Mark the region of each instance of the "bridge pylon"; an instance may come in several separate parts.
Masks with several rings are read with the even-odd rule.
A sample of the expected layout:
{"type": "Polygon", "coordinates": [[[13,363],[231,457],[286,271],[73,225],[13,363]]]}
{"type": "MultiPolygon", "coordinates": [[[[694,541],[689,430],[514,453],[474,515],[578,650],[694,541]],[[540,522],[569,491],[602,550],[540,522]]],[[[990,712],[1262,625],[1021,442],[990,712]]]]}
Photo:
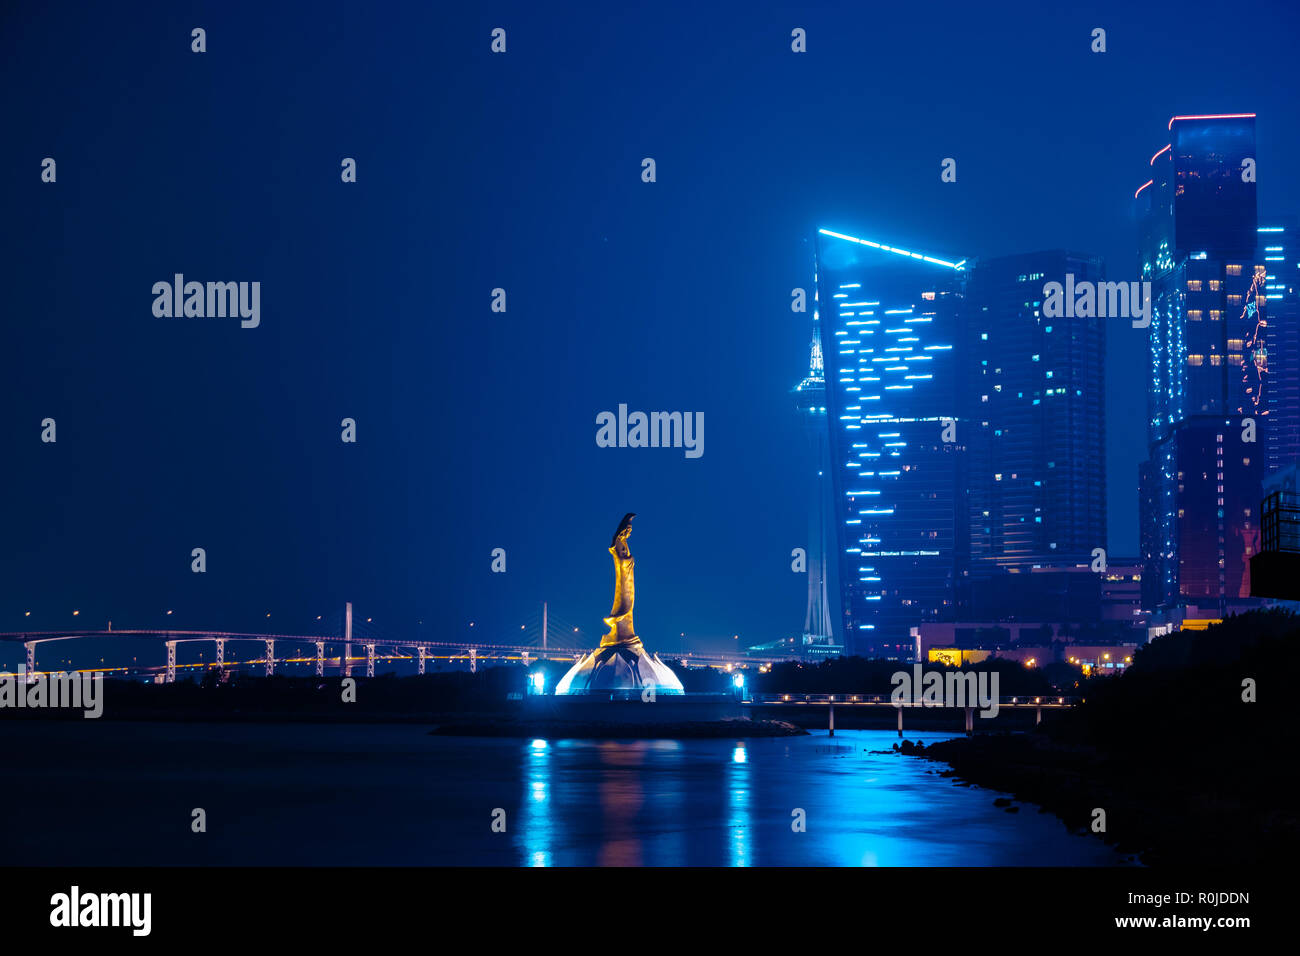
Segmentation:
{"type": "Polygon", "coordinates": [[[344,650],[341,662],[343,677],[351,677],[351,651],[352,629],[352,606],[351,602],[347,602],[345,606],[345,619],[344,650]]]}

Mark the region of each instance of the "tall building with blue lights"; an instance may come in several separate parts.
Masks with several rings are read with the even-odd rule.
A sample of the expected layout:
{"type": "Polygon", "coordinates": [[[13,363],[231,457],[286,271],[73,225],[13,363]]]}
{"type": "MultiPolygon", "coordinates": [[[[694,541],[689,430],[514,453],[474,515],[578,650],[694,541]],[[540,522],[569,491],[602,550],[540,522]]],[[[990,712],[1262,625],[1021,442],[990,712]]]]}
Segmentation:
{"type": "Polygon", "coordinates": [[[979,260],[971,269],[966,292],[967,331],[964,363],[969,377],[968,398],[964,405],[972,419],[965,436],[970,458],[971,568],[976,589],[980,578],[996,572],[1021,573],[1050,566],[1073,566],[1092,562],[1093,550],[1106,545],[1107,513],[1105,457],[1105,347],[1107,319],[1092,314],[1043,315],[1044,284],[1097,282],[1103,278],[1103,264],[1097,257],[1055,250],[979,260]]]}
{"type": "Polygon", "coordinates": [[[1260,220],[1256,260],[1264,267],[1268,317],[1266,340],[1267,362],[1270,384],[1263,397],[1269,418],[1267,468],[1269,475],[1295,465],[1300,456],[1300,219],[1292,215],[1260,220]]]}
{"type": "Polygon", "coordinates": [[[965,446],[958,440],[945,441],[945,424],[952,422],[959,440],[968,412],[962,402],[963,369],[958,365],[966,264],[822,228],[817,237],[817,295],[823,341],[826,406],[844,638],[848,653],[877,657],[906,658],[912,653],[911,627],[921,622],[953,620],[958,584],[967,572],[969,534],[965,446]]]}
{"type": "Polygon", "coordinates": [[[1141,279],[1151,282],[1151,323],[1149,329],[1148,460],[1140,469],[1144,602],[1163,611],[1171,623],[1182,617],[1218,616],[1249,602],[1249,557],[1258,550],[1260,489],[1269,451],[1273,382],[1269,362],[1266,264],[1257,261],[1258,228],[1253,170],[1255,159],[1255,115],[1243,113],[1173,117],[1169,123],[1169,143],[1155,151],[1149,161],[1149,179],[1136,190],[1141,279]]]}

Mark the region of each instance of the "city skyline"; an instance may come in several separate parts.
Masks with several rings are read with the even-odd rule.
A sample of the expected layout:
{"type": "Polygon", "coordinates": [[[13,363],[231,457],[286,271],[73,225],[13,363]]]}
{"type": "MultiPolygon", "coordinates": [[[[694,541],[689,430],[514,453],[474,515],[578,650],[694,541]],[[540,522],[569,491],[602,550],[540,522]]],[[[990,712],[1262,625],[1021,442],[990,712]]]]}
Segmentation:
{"type": "MultiPolygon", "coordinates": [[[[63,33],[37,22],[7,49],[19,136],[7,165],[17,227],[5,242],[18,282],[3,371],[10,489],[0,622],[20,630],[24,613],[58,628],[83,620],[154,626],[171,617],[196,626],[253,629],[259,622],[334,613],[348,600],[392,628],[485,626],[505,635],[545,600],[568,620],[598,629],[606,571],[589,553],[611,516],[633,509],[656,518],[640,547],[655,558],[642,586],[660,595],[641,626],[717,649],[794,635],[804,622],[808,581],[790,572],[790,550],[807,544],[806,490],[793,450],[804,441],[787,389],[807,365],[808,317],[789,311],[791,288],[811,288],[815,229],[825,226],[944,254],[974,248],[987,258],[1044,248],[1080,249],[1105,259],[1113,279],[1132,258],[1134,174],[1172,113],[1257,111],[1261,211],[1300,209],[1297,187],[1279,171],[1298,149],[1283,38],[1228,19],[1208,38],[1183,7],[1111,15],[1109,52],[1094,55],[1069,13],[1025,7],[1025,22],[971,46],[976,14],[953,10],[953,30],[935,38],[935,69],[916,77],[915,101],[939,104],[922,114],[861,87],[856,63],[870,45],[883,72],[906,70],[907,55],[871,37],[925,31],[920,12],[889,11],[882,22],[796,12],[817,57],[790,58],[787,31],[746,27],[736,42],[766,68],[743,82],[712,60],[713,34],[735,26],[723,13],[705,13],[691,37],[619,13],[604,24],[611,42],[586,51],[586,66],[619,80],[595,90],[576,75],[550,75],[548,89],[518,89],[557,35],[544,14],[522,11],[508,59],[486,61],[466,43],[435,62],[399,56],[387,78],[362,77],[340,106],[327,92],[361,46],[384,42],[375,24],[346,39],[273,10],[265,23],[238,9],[217,14],[207,28],[222,57],[168,49],[164,35],[191,26],[161,14],[142,35],[90,10],[63,33]],[[708,442],[705,456],[596,446],[596,414],[619,405],[705,412],[708,442]],[[261,282],[261,324],[153,316],[153,283],[180,273],[196,279],[261,282]],[[473,103],[437,97],[412,127],[409,109],[357,110],[392,91],[465,81],[480,93],[473,103]],[[1129,95],[1148,77],[1212,55],[1224,68],[1140,102],[1129,95]],[[250,137],[275,148],[252,155],[239,137],[186,138],[193,112],[210,129],[237,115],[250,137]],[[791,119],[839,137],[820,151],[790,142],[791,119]],[[745,563],[716,572],[708,547],[731,534],[745,563]],[[970,111],[947,92],[997,104],[1013,86],[1021,98],[1013,111],[970,111]],[[759,586],[740,612],[712,597],[714,587],[759,586]],[[664,80],[684,55],[705,64],[703,77],[664,80]],[[130,61],[119,88],[92,82],[121,58],[130,61]],[[87,99],[75,127],[65,124],[71,88],[87,99]],[[591,373],[609,357],[622,363],[620,384],[591,373]],[[207,548],[207,577],[190,573],[192,548],[207,548]],[[598,476],[621,470],[629,483],[613,496],[598,476]],[[58,159],[58,182],[40,182],[40,158],[58,159]],[[543,120],[556,97],[575,105],[552,125],[543,120]],[[658,182],[640,182],[642,157],[658,158],[658,182]],[[357,182],[339,182],[339,161],[356,157],[357,182]],[[58,421],[58,445],[39,442],[44,418],[58,421]],[[673,104],[703,96],[684,127],[673,104]],[[562,204],[596,211],[576,223],[557,213],[562,204]],[[357,422],[357,444],[338,441],[344,417],[357,422]],[[157,86],[143,63],[167,69],[176,82],[157,86]],[[507,573],[490,571],[496,547],[507,550],[507,573]],[[957,159],[956,183],[941,181],[944,158],[957,159]],[[508,292],[507,312],[492,312],[493,289],[508,292]],[[68,85],[40,86],[46,64],[68,85]],[[231,69],[231,45],[256,68],[231,69]],[[460,149],[434,132],[461,129],[460,149]],[[1031,69],[1048,82],[1015,85],[1031,69]],[[616,46],[637,50],[634,72],[616,46]]],[[[1147,451],[1139,405],[1145,333],[1116,327],[1107,345],[1108,537],[1113,553],[1137,554],[1137,502],[1119,494],[1147,451]]],[[[478,34],[473,15],[452,10],[437,23],[413,11],[415,32],[478,34]]]]}
{"type": "Polygon", "coordinates": [[[11,935],[164,940],[384,941],[395,890],[432,876],[427,902],[393,923],[421,928],[446,915],[573,900],[539,873],[522,899],[501,896],[499,870],[644,870],[647,881],[708,867],[716,909],[754,896],[724,869],[858,869],[878,924],[969,936],[970,920],[934,920],[939,908],[989,916],[998,942],[1104,941],[1148,928],[1237,933],[1276,922],[1269,876],[1300,852],[1299,772],[1284,756],[1287,696],[1275,676],[1300,646],[1300,199],[1295,0],[1264,0],[1242,11],[1194,0],[1076,6],[850,3],[571,5],[138,0],[126,5],[17,1],[0,11],[4,297],[0,363],[0,713],[14,784],[3,791],[11,935]],[[955,878],[974,888],[949,899],[933,888],[955,878]]]}

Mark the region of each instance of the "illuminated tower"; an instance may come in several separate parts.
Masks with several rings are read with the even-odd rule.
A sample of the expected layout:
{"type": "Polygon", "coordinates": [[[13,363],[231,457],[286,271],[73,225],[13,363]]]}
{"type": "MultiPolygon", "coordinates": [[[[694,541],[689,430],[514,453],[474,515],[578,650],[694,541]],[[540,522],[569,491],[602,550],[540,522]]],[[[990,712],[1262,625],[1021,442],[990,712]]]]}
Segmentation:
{"type": "Polygon", "coordinates": [[[808,599],[802,638],[802,645],[834,645],[832,619],[828,595],[828,544],[831,540],[829,525],[829,437],[827,427],[825,382],[819,313],[815,302],[808,374],[793,390],[810,446],[809,472],[812,498],[809,504],[809,534],[807,548],[808,599]]]}
{"type": "Polygon", "coordinates": [[[1267,470],[1270,474],[1293,465],[1300,459],[1300,240],[1300,219],[1293,215],[1272,218],[1258,228],[1256,261],[1265,269],[1265,287],[1267,302],[1266,361],[1251,363],[1267,369],[1269,387],[1262,394],[1269,420],[1267,470]]]}
{"type": "Polygon", "coordinates": [[[1174,627],[1185,617],[1216,617],[1250,605],[1249,558],[1258,550],[1261,480],[1267,465],[1273,398],[1268,359],[1267,264],[1257,261],[1258,233],[1254,171],[1255,114],[1174,116],[1168,123],[1169,143],[1150,156],[1148,178],[1136,191],[1141,279],[1151,283],[1148,413],[1148,460],[1140,469],[1144,559],[1144,600],[1174,627]]]}
{"type": "Polygon", "coordinates": [[[1106,510],[1104,364],[1107,324],[1115,319],[1069,314],[1043,316],[1044,283],[1092,283],[1102,279],[1103,263],[1095,257],[1059,250],[983,259],[972,269],[967,288],[966,403],[973,419],[965,437],[971,449],[972,574],[999,568],[1027,573],[1033,567],[1091,562],[1093,549],[1106,544],[1106,510]]]}
{"type": "Polygon", "coordinates": [[[825,347],[825,389],[842,619],[847,654],[906,660],[914,651],[911,629],[923,623],[954,620],[958,587],[969,571],[968,490],[964,433],[974,412],[961,396],[960,337],[966,259],[955,262],[823,229],[817,235],[817,284],[825,347]]]}

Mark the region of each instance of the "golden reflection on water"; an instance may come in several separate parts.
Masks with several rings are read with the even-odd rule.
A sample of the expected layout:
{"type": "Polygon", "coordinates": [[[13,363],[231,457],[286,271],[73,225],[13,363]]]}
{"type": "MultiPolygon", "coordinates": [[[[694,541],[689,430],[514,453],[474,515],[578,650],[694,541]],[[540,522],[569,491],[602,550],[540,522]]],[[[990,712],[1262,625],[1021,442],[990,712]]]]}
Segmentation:
{"type": "Polygon", "coordinates": [[[602,766],[616,772],[603,774],[598,789],[599,803],[606,840],[599,850],[598,864],[605,866],[638,866],[643,864],[642,836],[637,821],[645,800],[640,770],[646,763],[647,742],[630,742],[606,741],[598,745],[602,766]]]}

